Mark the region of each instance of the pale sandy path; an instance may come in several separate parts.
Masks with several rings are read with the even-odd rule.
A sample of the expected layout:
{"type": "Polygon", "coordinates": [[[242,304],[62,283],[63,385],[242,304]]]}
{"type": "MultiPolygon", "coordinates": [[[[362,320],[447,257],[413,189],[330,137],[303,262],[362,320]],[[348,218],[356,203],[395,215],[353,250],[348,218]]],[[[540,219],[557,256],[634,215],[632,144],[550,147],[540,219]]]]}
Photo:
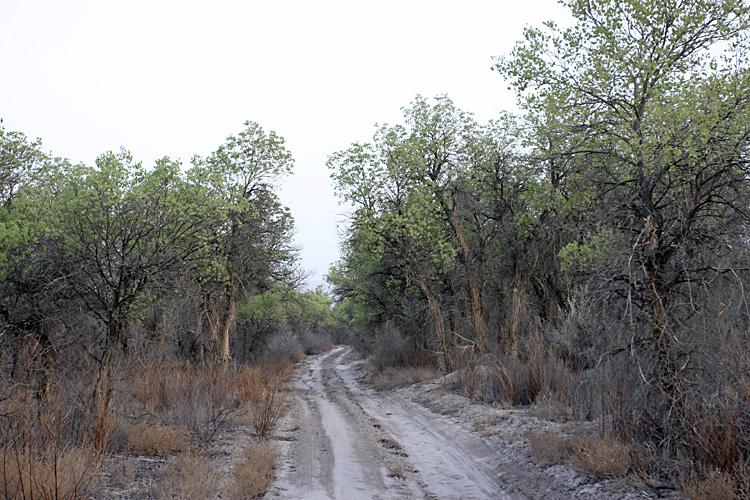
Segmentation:
{"type": "Polygon", "coordinates": [[[280,436],[284,445],[285,460],[274,486],[267,496],[294,499],[331,499],[335,500],[424,498],[445,500],[460,499],[515,499],[520,497],[506,495],[498,478],[499,461],[495,451],[479,437],[455,424],[443,415],[436,414],[395,394],[384,396],[363,387],[357,381],[357,367],[346,358],[351,348],[339,347],[324,354],[310,357],[296,372],[291,391],[291,410],[282,426],[280,436]]]}

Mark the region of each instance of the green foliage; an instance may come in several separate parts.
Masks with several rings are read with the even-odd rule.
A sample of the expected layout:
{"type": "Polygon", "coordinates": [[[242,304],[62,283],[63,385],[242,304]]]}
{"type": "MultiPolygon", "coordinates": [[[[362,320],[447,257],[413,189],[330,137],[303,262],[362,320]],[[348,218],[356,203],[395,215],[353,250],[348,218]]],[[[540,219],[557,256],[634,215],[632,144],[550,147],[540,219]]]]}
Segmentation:
{"type": "Polygon", "coordinates": [[[622,266],[627,256],[623,250],[623,243],[611,227],[603,227],[579,241],[572,241],[561,248],[558,254],[563,272],[574,272],[581,271],[585,273],[591,273],[603,269],[622,266]]]}
{"type": "Polygon", "coordinates": [[[14,131],[7,131],[0,120],[0,204],[7,212],[11,211],[14,200],[24,188],[44,183],[43,174],[50,159],[41,151],[41,139],[30,142],[22,132],[14,131]]]}
{"type": "Polygon", "coordinates": [[[237,279],[237,285],[248,291],[248,296],[271,286],[271,281],[294,280],[293,266],[297,253],[290,243],[294,228],[294,221],[287,207],[283,206],[274,191],[277,183],[290,173],[294,162],[290,152],[286,149],[284,139],[273,132],[265,133],[257,123],[248,121],[238,135],[230,135],[220,147],[205,159],[197,156],[192,159],[193,166],[187,176],[211,209],[224,215],[207,224],[206,230],[212,239],[210,251],[200,269],[202,281],[222,284],[230,280],[230,270],[237,279]]]}
{"type": "Polygon", "coordinates": [[[290,172],[293,162],[282,138],[273,132],[266,134],[256,123],[246,122],[244,131],[227,139],[206,161],[196,157],[193,168],[185,172],[180,163],[163,157],[150,170],[134,160],[129,151],[107,152],[97,158],[95,166],[75,165],[40,152],[41,141],[29,142],[22,133],[0,130],[0,281],[3,293],[0,297],[0,312],[14,329],[36,328],[68,306],[60,301],[75,302],[101,328],[94,337],[93,355],[107,352],[118,342],[127,347],[128,325],[144,320],[152,309],[176,300],[174,286],[181,286],[184,298],[198,303],[194,314],[208,314],[228,284],[248,297],[270,288],[273,283],[296,284],[293,267],[297,252],[290,244],[294,224],[288,209],[281,204],[274,191],[279,180],[290,172]]]}
{"type": "Polygon", "coordinates": [[[261,326],[268,329],[281,330],[285,327],[289,327],[296,333],[314,332],[324,327],[332,326],[333,322],[331,310],[332,300],[320,286],[314,290],[309,290],[302,292],[287,288],[274,288],[250,298],[243,305],[238,312],[241,321],[251,324],[257,328],[261,326]]]}

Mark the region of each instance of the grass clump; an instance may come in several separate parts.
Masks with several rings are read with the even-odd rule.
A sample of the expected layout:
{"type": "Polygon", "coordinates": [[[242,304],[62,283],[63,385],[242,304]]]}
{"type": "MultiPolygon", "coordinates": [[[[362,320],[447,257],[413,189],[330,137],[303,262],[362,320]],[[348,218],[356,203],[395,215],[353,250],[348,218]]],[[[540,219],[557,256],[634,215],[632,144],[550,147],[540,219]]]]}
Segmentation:
{"type": "Polygon", "coordinates": [[[386,368],[374,377],[372,384],[376,390],[380,391],[403,387],[433,379],[437,377],[438,373],[435,368],[427,366],[415,367],[386,368]]]}
{"type": "Polygon", "coordinates": [[[158,456],[171,454],[183,451],[189,442],[190,437],[188,431],[184,426],[176,425],[165,425],[159,424],[153,425],[149,425],[145,423],[139,423],[128,435],[125,447],[130,452],[137,455],[158,456]]]}
{"type": "Polygon", "coordinates": [[[236,500],[241,500],[258,498],[266,493],[274,478],[274,471],[279,455],[279,451],[275,444],[268,441],[262,441],[248,446],[245,450],[245,458],[234,467],[234,479],[231,499],[236,500]]]}
{"type": "Polygon", "coordinates": [[[623,477],[627,474],[631,467],[631,458],[630,447],[613,439],[583,435],[566,436],[550,431],[528,433],[526,437],[531,447],[532,454],[540,465],[551,465],[566,462],[570,463],[578,471],[608,478],[623,477]]]}
{"type": "Polygon", "coordinates": [[[160,482],[154,491],[158,500],[206,500],[216,498],[220,482],[220,476],[216,465],[197,454],[191,453],[181,455],[168,465],[159,471],[160,482]]]}

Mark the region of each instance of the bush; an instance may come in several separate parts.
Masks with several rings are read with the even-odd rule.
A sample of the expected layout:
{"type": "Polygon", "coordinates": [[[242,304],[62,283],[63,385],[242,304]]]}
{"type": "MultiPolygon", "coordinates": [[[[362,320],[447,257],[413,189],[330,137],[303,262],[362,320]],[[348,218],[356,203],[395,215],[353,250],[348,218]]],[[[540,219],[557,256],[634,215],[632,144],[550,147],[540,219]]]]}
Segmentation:
{"type": "Polygon", "coordinates": [[[43,445],[27,435],[21,434],[12,438],[12,444],[4,445],[0,459],[0,497],[4,500],[74,500],[85,497],[101,462],[101,455],[91,448],[70,446],[59,450],[54,442],[43,445]]]}
{"type": "Polygon", "coordinates": [[[157,424],[155,425],[149,425],[145,423],[140,423],[130,431],[126,443],[126,449],[134,454],[152,456],[165,455],[183,451],[188,443],[189,439],[189,435],[186,428],[182,426],[157,424]]]}
{"type": "Polygon", "coordinates": [[[234,480],[232,490],[232,499],[239,500],[257,498],[265,494],[274,478],[273,472],[280,452],[273,443],[265,441],[246,447],[245,452],[245,459],[234,467],[234,480]]]}
{"type": "Polygon", "coordinates": [[[303,348],[298,339],[289,331],[283,331],[273,335],[266,341],[265,348],[265,357],[273,362],[277,362],[281,361],[285,362],[289,361],[293,363],[299,362],[303,357],[303,348]]]}
{"type": "Polygon", "coordinates": [[[403,367],[401,368],[386,368],[375,376],[372,383],[373,387],[377,390],[387,390],[395,388],[403,387],[436,378],[438,374],[437,370],[432,367],[403,367]]]}
{"type": "Polygon", "coordinates": [[[573,467],[582,472],[589,473],[604,477],[624,477],[630,468],[630,447],[623,444],[613,439],[583,435],[564,436],[551,431],[543,432],[529,432],[526,437],[531,447],[532,454],[542,466],[566,462],[570,462],[573,467]]]}
{"type": "Polygon", "coordinates": [[[161,469],[159,473],[160,482],[156,488],[155,492],[158,499],[183,500],[207,500],[216,498],[220,482],[220,476],[216,465],[196,454],[182,454],[172,462],[161,469]]]}

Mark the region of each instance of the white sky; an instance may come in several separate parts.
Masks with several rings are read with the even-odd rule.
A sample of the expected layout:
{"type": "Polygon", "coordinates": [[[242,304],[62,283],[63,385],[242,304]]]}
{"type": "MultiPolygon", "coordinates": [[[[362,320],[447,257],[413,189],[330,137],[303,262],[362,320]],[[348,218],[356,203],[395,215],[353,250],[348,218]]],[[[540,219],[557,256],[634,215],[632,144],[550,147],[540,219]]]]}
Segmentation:
{"type": "Polygon", "coordinates": [[[0,0],[0,115],[7,130],[18,130],[43,140],[45,151],[91,165],[100,153],[125,147],[147,166],[165,155],[188,164],[193,154],[206,155],[217,148],[229,134],[237,134],[248,119],[283,136],[296,161],[295,175],[286,180],[281,196],[295,217],[303,267],[315,272],[308,284],[315,287],[338,255],[337,225],[343,211],[334,197],[325,161],[331,153],[371,139],[376,124],[400,122],[402,107],[408,106],[417,93],[429,98],[446,92],[461,109],[473,112],[481,122],[496,116],[501,109],[515,109],[515,98],[501,77],[491,70],[493,56],[509,52],[526,24],[537,26],[546,19],[564,20],[566,12],[555,0],[497,1],[463,0],[389,0],[371,1],[343,0],[212,1],[0,0]]]}

